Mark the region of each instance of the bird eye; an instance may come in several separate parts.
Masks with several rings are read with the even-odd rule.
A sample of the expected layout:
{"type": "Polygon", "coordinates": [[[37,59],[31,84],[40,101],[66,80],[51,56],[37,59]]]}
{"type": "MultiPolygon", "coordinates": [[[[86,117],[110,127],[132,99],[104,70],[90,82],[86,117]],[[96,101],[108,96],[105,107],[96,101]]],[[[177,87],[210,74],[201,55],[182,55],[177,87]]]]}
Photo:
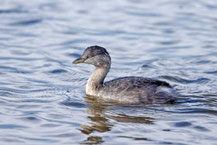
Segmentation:
{"type": "Polygon", "coordinates": [[[91,56],[89,55],[87,55],[87,59],[91,58],[91,56]]]}

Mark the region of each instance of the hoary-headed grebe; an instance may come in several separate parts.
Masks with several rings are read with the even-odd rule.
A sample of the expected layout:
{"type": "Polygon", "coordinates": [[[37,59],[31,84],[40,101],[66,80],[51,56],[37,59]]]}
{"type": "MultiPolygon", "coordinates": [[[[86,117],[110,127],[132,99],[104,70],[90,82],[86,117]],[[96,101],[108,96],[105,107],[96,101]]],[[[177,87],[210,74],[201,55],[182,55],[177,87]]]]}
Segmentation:
{"type": "Polygon", "coordinates": [[[161,103],[166,103],[174,100],[176,95],[174,89],[166,82],[158,80],[148,78],[132,76],[118,78],[104,83],[104,79],[109,71],[111,64],[111,59],[109,54],[105,48],[98,46],[91,46],[86,48],[81,57],[77,59],[72,63],[76,64],[81,63],[91,64],[95,66],[95,70],[90,77],[86,85],[86,91],[85,89],[87,95],[94,96],[114,102],[124,104],[132,104],[161,103]]]}

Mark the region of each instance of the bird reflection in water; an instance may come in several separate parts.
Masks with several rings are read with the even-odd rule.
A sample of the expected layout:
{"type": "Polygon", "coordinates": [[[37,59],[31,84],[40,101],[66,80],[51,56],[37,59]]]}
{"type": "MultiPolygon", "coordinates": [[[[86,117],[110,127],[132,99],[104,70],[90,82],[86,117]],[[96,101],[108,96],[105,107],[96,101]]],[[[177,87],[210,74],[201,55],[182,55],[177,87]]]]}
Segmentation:
{"type": "MultiPolygon", "coordinates": [[[[111,102],[106,102],[98,98],[90,96],[85,97],[85,101],[89,107],[86,111],[87,115],[88,113],[88,118],[91,122],[87,125],[81,125],[81,129],[80,129],[83,134],[89,135],[94,132],[98,132],[102,133],[110,131],[114,125],[110,120],[111,120],[124,123],[132,123],[149,124],[153,124],[153,121],[154,119],[150,117],[138,116],[130,116],[125,114],[115,113],[115,107],[113,107],[118,105],[111,102]]],[[[97,136],[90,136],[82,143],[89,144],[96,144],[104,142],[101,137],[97,136]]],[[[125,106],[118,106],[123,108],[127,106],[125,106]]]]}

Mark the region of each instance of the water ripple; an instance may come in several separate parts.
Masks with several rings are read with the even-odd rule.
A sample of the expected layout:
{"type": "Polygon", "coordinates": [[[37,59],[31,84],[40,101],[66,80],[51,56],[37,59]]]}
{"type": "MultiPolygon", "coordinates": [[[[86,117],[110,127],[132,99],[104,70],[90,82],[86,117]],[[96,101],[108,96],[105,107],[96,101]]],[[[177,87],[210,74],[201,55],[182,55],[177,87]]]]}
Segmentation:
{"type": "Polygon", "coordinates": [[[216,50],[217,44],[217,29],[216,25],[217,19],[217,2],[213,0],[209,1],[202,0],[198,1],[149,0],[145,1],[139,0],[134,1],[126,0],[117,1],[113,0],[109,1],[101,0],[84,1],[78,0],[50,1],[46,0],[42,1],[34,0],[27,2],[23,0],[2,0],[0,8],[0,52],[0,130],[2,130],[0,137],[0,144],[97,144],[190,144],[216,144],[217,94],[216,88],[217,76],[217,54],[216,50]],[[84,49],[91,45],[100,45],[107,48],[112,58],[112,67],[106,80],[124,76],[139,76],[155,78],[169,82],[180,94],[175,103],[171,104],[157,104],[118,106],[114,104],[102,102],[85,95],[85,85],[91,73],[94,68],[88,65],[73,65],[72,61],[80,56],[84,49]]]}
{"type": "Polygon", "coordinates": [[[200,78],[193,80],[180,78],[176,76],[161,76],[160,78],[166,79],[172,81],[177,82],[183,84],[189,84],[193,83],[200,84],[205,84],[210,81],[208,78],[200,78]]]}
{"type": "Polygon", "coordinates": [[[9,25],[20,26],[24,26],[33,25],[39,23],[43,22],[42,21],[42,19],[33,19],[35,20],[30,19],[32,20],[27,20],[16,22],[9,25]]]}

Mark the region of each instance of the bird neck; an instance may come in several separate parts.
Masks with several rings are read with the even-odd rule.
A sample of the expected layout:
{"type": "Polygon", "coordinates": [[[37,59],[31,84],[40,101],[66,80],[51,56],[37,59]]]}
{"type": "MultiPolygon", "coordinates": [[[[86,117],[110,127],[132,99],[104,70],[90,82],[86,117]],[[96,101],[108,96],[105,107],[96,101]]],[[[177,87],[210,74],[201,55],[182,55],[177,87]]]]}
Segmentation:
{"type": "Polygon", "coordinates": [[[87,83],[86,86],[86,94],[94,96],[96,96],[98,91],[99,91],[99,90],[103,85],[104,80],[110,68],[110,66],[106,67],[96,67],[96,68],[89,78],[87,83]]]}

